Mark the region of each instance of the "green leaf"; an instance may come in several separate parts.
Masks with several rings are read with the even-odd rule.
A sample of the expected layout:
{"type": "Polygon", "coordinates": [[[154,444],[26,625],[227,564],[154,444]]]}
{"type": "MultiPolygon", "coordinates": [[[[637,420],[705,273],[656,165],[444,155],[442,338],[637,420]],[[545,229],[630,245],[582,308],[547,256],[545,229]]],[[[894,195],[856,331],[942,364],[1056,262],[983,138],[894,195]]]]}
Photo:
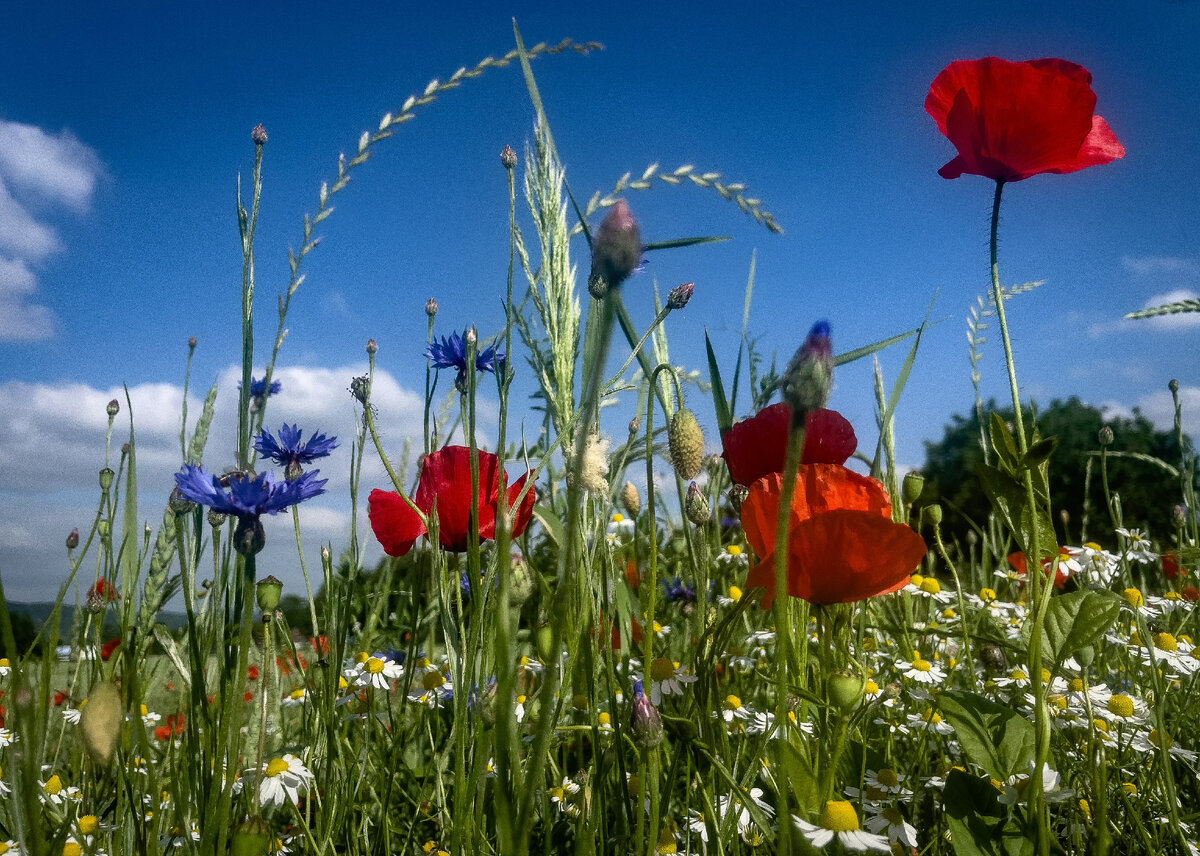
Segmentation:
{"type": "Polygon", "coordinates": [[[544,503],[536,503],[532,512],[539,521],[555,544],[561,546],[564,542],[564,528],[562,522],[552,507],[544,503]]]}
{"type": "Polygon", "coordinates": [[[801,817],[812,817],[820,810],[822,801],[818,786],[818,777],[810,759],[803,754],[801,749],[789,741],[783,741],[777,738],[776,741],[782,749],[783,766],[801,817]]]}
{"type": "Polygon", "coordinates": [[[1058,443],[1058,438],[1053,436],[1037,441],[1031,445],[1026,454],[1024,460],[1025,466],[1032,468],[1036,468],[1048,460],[1057,447],[1058,443]]]}
{"type": "Polygon", "coordinates": [[[707,236],[703,237],[696,237],[654,242],[643,245],[643,252],[647,252],[655,250],[679,248],[704,244],[722,242],[732,239],[728,236],[707,236]]]}
{"type": "Polygon", "coordinates": [[[990,437],[993,449],[1009,473],[1016,474],[1019,470],[1019,464],[1020,458],[1015,440],[1007,424],[998,413],[992,412],[990,422],[990,437]]]}
{"type": "Polygon", "coordinates": [[[1043,557],[1053,557],[1057,552],[1057,538],[1050,515],[1049,503],[1044,496],[1035,496],[1036,509],[1028,508],[1028,497],[1023,483],[1008,473],[986,464],[980,464],[978,471],[982,487],[993,509],[1012,533],[1022,551],[1028,553],[1032,550],[1033,536],[1036,527],[1039,552],[1043,557]]]}
{"type": "Polygon", "coordinates": [[[1058,664],[1082,648],[1097,642],[1116,620],[1120,612],[1122,599],[1113,592],[1096,590],[1082,590],[1052,597],[1048,605],[1044,628],[1046,645],[1043,649],[1044,658],[1058,664]]]}
{"type": "Polygon", "coordinates": [[[951,842],[956,856],[1000,856],[998,843],[1006,814],[998,801],[998,795],[992,784],[959,770],[953,770],[946,776],[946,784],[943,790],[943,806],[951,836],[951,842]]]}
{"type": "Polygon", "coordinates": [[[955,730],[955,735],[970,760],[986,770],[992,778],[1003,781],[1018,772],[1024,772],[1035,758],[1035,726],[1018,712],[974,693],[955,691],[941,694],[938,705],[955,730]]]}
{"type": "MultiPolygon", "coordinates": [[[[839,366],[849,363],[883,350],[908,338],[920,333],[930,325],[923,324],[919,327],[914,329],[841,354],[834,357],[834,365],[839,366]]],[[[938,321],[933,324],[942,323],[938,321]]]]}
{"type": "Polygon", "coordinates": [[[705,341],[708,364],[710,372],[711,389],[717,419],[719,435],[723,437],[726,432],[732,427],[733,421],[730,405],[725,393],[719,367],[706,329],[705,334],[705,341]]]}

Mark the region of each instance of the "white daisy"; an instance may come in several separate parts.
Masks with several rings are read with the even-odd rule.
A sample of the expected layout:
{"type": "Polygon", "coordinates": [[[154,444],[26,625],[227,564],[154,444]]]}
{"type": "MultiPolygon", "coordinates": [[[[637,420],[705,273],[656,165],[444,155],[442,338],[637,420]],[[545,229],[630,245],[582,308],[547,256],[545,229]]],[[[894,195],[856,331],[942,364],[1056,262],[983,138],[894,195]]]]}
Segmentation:
{"type": "Polygon", "coordinates": [[[695,682],[698,678],[690,674],[678,664],[666,658],[655,658],[650,663],[651,685],[650,697],[653,705],[660,706],[664,695],[683,695],[685,685],[695,682]]]}
{"type": "Polygon", "coordinates": [[[314,777],[312,773],[299,758],[289,753],[271,760],[264,765],[258,795],[260,806],[270,805],[281,806],[286,802],[297,804],[300,790],[307,790],[312,784],[314,777]]]}
{"type": "Polygon", "coordinates": [[[890,843],[899,842],[914,850],[918,847],[915,827],[907,822],[897,807],[892,805],[867,805],[866,810],[873,813],[864,821],[864,827],[872,833],[885,834],[890,843]]]}
{"type": "Polygon", "coordinates": [[[938,665],[922,658],[918,652],[914,652],[912,661],[898,660],[894,664],[904,677],[925,684],[939,684],[945,681],[947,676],[945,671],[938,665]]]}
{"type": "Polygon", "coordinates": [[[836,838],[846,850],[891,852],[891,846],[886,836],[863,831],[859,823],[858,815],[852,804],[844,800],[831,800],[826,802],[815,825],[793,815],[792,820],[813,847],[823,849],[836,838]]]}

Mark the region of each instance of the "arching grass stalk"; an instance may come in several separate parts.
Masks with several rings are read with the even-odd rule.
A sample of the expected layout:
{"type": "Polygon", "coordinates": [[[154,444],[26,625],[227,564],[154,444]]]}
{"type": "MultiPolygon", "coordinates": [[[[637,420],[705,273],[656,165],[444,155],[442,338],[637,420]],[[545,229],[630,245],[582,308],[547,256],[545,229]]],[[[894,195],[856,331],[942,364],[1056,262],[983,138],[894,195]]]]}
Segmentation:
{"type": "MultiPolygon", "coordinates": [[[[252,176],[251,208],[249,213],[242,204],[240,177],[238,183],[238,222],[243,254],[241,315],[242,327],[242,374],[238,410],[238,468],[247,471],[251,464],[251,448],[250,439],[252,430],[250,410],[253,356],[253,316],[254,268],[253,241],[256,228],[262,189],[262,179],[263,143],[266,139],[265,134],[255,137],[255,158],[252,176]]],[[[259,416],[260,425],[267,396],[265,392],[259,416]]],[[[270,380],[268,376],[265,387],[269,390],[270,380]]]]}
{"type": "Polygon", "coordinates": [[[1050,849],[1050,835],[1048,810],[1045,802],[1042,771],[1048,759],[1051,726],[1046,710],[1041,658],[1044,621],[1051,593],[1041,572],[1041,546],[1038,542],[1038,510],[1031,469],[1024,464],[1028,448],[1011,342],[1004,306],[1004,290],[1000,283],[998,268],[998,226],[1004,179],[997,179],[992,208],[989,245],[992,292],[1004,350],[1013,406],[1016,441],[1022,472],[1030,523],[1026,553],[1027,580],[1030,587],[1033,620],[1029,645],[1029,663],[1037,740],[1034,771],[1032,777],[1033,790],[1031,808],[1037,831],[1037,854],[1047,856],[1050,849]]]}
{"type": "MultiPolygon", "coordinates": [[[[964,656],[971,678],[971,687],[973,692],[976,688],[976,679],[973,667],[974,661],[971,643],[967,609],[962,585],[956,564],[952,561],[944,544],[940,530],[940,520],[932,520],[932,525],[935,541],[938,553],[949,569],[955,584],[964,649],[964,656]]],[[[940,517],[940,508],[936,517],[940,517]]]]}

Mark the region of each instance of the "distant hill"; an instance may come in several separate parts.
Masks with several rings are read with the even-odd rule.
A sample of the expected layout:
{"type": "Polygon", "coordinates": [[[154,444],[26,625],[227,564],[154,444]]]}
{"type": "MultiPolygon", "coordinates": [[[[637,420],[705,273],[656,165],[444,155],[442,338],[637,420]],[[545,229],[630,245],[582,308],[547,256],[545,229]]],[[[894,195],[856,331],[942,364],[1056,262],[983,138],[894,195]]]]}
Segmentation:
{"type": "MultiPolygon", "coordinates": [[[[9,601],[7,605],[10,613],[15,614],[23,614],[29,617],[38,629],[48,620],[53,611],[55,603],[51,602],[19,602],[9,601]]],[[[158,614],[158,621],[164,624],[173,631],[184,627],[187,623],[186,613],[165,611],[158,614]]],[[[70,629],[71,614],[74,608],[73,604],[64,603],[60,613],[61,623],[60,632],[70,629]]],[[[111,610],[109,616],[109,622],[112,623],[111,610]]]]}

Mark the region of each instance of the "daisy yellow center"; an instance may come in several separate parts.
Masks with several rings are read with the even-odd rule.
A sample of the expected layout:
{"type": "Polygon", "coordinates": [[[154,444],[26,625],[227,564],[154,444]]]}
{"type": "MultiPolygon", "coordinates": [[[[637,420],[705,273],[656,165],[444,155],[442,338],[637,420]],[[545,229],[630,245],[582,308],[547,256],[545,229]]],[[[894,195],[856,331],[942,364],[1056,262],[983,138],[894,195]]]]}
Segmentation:
{"type": "Polygon", "coordinates": [[[1163,597],[1167,600],[1176,601],[1182,601],[1182,596],[1179,592],[1171,590],[1166,592],[1163,597]]]}
{"type": "Polygon", "coordinates": [[[734,601],[740,601],[743,593],[741,589],[735,585],[729,586],[728,594],[730,599],[734,601]]]}
{"type": "Polygon", "coordinates": [[[611,715],[607,712],[601,712],[598,716],[598,723],[603,726],[604,725],[611,725],[611,715]]]}
{"type": "Polygon", "coordinates": [[[1131,632],[1130,636],[1129,641],[1130,646],[1137,647],[1141,647],[1141,642],[1140,635],[1136,629],[1131,632]]]}
{"type": "Polygon", "coordinates": [[[345,689],[348,687],[348,683],[344,676],[339,676],[338,685],[339,689],[345,689]]]}
{"type": "Polygon", "coordinates": [[[63,847],[62,856],[81,856],[82,852],[82,848],[80,844],[73,842],[66,842],[63,847]]]}
{"type": "Polygon", "coordinates": [[[1122,791],[1127,795],[1132,796],[1136,796],[1138,792],[1138,789],[1135,783],[1131,782],[1126,782],[1121,785],[1122,791]]]}
{"type": "Polygon", "coordinates": [[[942,611],[942,618],[946,620],[954,619],[956,615],[955,611],[951,608],[948,608],[942,611]]]}
{"type": "Polygon", "coordinates": [[[881,788],[867,783],[865,790],[866,799],[876,802],[881,802],[887,799],[888,795],[887,791],[881,788]]]}
{"type": "Polygon", "coordinates": [[[624,521],[624,516],[618,512],[612,514],[612,523],[620,523],[624,521]]]}
{"type": "Polygon", "coordinates": [[[653,624],[653,631],[656,633],[661,633],[663,630],[663,625],[656,621],[653,624]]]}
{"type": "Polygon", "coordinates": [[[548,791],[549,796],[553,799],[559,801],[563,800],[565,793],[563,787],[551,787],[548,791]]]}
{"type": "Polygon", "coordinates": [[[898,774],[893,770],[889,768],[883,768],[877,772],[876,778],[880,785],[884,787],[891,788],[896,787],[899,783],[898,774]]]}
{"type": "Polygon", "coordinates": [[[9,852],[9,846],[7,842],[0,842],[0,856],[9,852]]]}
{"type": "Polygon", "coordinates": [[[1136,608],[1143,606],[1144,602],[1143,596],[1140,590],[1131,586],[1123,591],[1122,596],[1129,605],[1136,608]]]}
{"type": "Polygon", "coordinates": [[[1105,720],[1098,718],[1094,718],[1093,723],[1096,730],[1103,733],[1108,733],[1109,729],[1107,722],[1105,720]]]}
{"type": "Polygon", "coordinates": [[[914,586],[920,588],[923,584],[925,580],[924,576],[920,574],[913,574],[910,578],[910,583],[914,586]]]}
{"type": "Polygon", "coordinates": [[[998,598],[996,592],[991,588],[985,587],[980,590],[979,596],[981,600],[988,602],[994,601],[998,598]]]}
{"type": "Polygon", "coordinates": [[[922,719],[927,723],[936,725],[941,722],[940,714],[930,709],[923,714],[922,719]]]}
{"type": "Polygon", "coordinates": [[[288,695],[291,700],[300,700],[304,698],[305,692],[304,688],[297,688],[288,695]]]}
{"type": "Polygon", "coordinates": [[[1084,688],[1084,684],[1082,678],[1073,678],[1069,684],[1069,689],[1073,692],[1082,692],[1084,688]]]}
{"type": "Polygon", "coordinates": [[[1090,804],[1087,799],[1081,798],[1078,802],[1080,810],[1086,820],[1091,820],[1091,811],[1090,804]]]}
{"type": "Polygon", "coordinates": [[[1124,718],[1128,718],[1132,716],[1134,712],[1134,705],[1133,701],[1128,695],[1116,694],[1111,696],[1107,704],[1107,709],[1115,715],[1124,718]]]}
{"type": "Polygon", "coordinates": [[[379,674],[383,672],[385,665],[384,661],[381,658],[371,657],[365,661],[365,671],[370,674],[379,674]]]}
{"type": "Polygon", "coordinates": [[[437,689],[443,685],[444,679],[441,672],[428,672],[423,676],[422,683],[423,688],[428,691],[437,689]]]}
{"type": "Polygon", "coordinates": [[[728,710],[737,710],[742,707],[742,703],[739,697],[731,694],[727,696],[723,703],[723,707],[728,710]]]}
{"type": "Polygon", "coordinates": [[[865,694],[869,695],[873,695],[879,692],[879,686],[874,680],[867,680],[864,689],[865,694]]]}
{"type": "Polygon", "coordinates": [[[731,544],[726,547],[726,551],[729,555],[734,556],[738,556],[742,555],[742,549],[739,545],[735,544],[731,544]]]}
{"type": "Polygon", "coordinates": [[[1065,695],[1054,695],[1049,698],[1050,703],[1060,710],[1066,710],[1068,707],[1068,701],[1065,695]]]}
{"type": "Polygon", "coordinates": [[[929,672],[931,669],[931,664],[927,661],[918,657],[912,661],[912,669],[921,672],[929,672]]]}
{"type": "Polygon", "coordinates": [[[654,658],[651,663],[650,673],[652,680],[657,681],[666,680],[674,675],[674,666],[671,660],[664,658],[654,658]]]}
{"type": "Polygon", "coordinates": [[[1048,669],[1044,668],[1041,671],[1041,679],[1043,684],[1048,684],[1051,680],[1051,673],[1048,669]]]}
{"type": "Polygon", "coordinates": [[[849,832],[858,830],[860,826],[856,810],[850,802],[845,800],[829,800],[824,804],[819,819],[819,825],[828,830],[836,832],[849,832]]]}
{"type": "Polygon", "coordinates": [[[893,806],[889,806],[880,813],[888,822],[892,826],[902,826],[904,822],[903,816],[897,808],[893,806]]]}
{"type": "Polygon", "coordinates": [[[1165,742],[1165,748],[1169,749],[1173,745],[1173,741],[1169,733],[1163,733],[1156,729],[1152,729],[1148,735],[1148,739],[1151,744],[1162,749],[1165,742]]]}
{"type": "Polygon", "coordinates": [[[1020,669],[1014,669],[1010,676],[1013,680],[1017,680],[1019,681],[1028,679],[1028,675],[1024,671],[1020,669]]]}
{"type": "Polygon", "coordinates": [[[43,787],[46,793],[52,796],[59,794],[62,790],[63,786],[60,778],[56,773],[47,780],[43,787]]]}
{"type": "Polygon", "coordinates": [[[1169,633],[1164,632],[1154,635],[1154,646],[1159,649],[1170,652],[1176,652],[1178,647],[1176,637],[1169,633]]]}
{"type": "Polygon", "coordinates": [[[8,658],[0,658],[0,668],[9,668],[11,664],[8,658]]]}
{"type": "Polygon", "coordinates": [[[366,663],[370,659],[370,655],[366,652],[361,652],[355,656],[358,663],[366,663]]]}
{"type": "Polygon", "coordinates": [[[83,815],[78,820],[78,826],[81,833],[85,835],[95,835],[99,828],[98,818],[94,815],[83,815]]]}
{"type": "Polygon", "coordinates": [[[922,580],[920,584],[920,589],[924,592],[930,594],[938,594],[941,592],[939,581],[931,577],[922,580]]]}
{"type": "Polygon", "coordinates": [[[290,765],[282,758],[273,758],[267,765],[265,775],[269,777],[275,777],[288,770],[290,765]]]}

